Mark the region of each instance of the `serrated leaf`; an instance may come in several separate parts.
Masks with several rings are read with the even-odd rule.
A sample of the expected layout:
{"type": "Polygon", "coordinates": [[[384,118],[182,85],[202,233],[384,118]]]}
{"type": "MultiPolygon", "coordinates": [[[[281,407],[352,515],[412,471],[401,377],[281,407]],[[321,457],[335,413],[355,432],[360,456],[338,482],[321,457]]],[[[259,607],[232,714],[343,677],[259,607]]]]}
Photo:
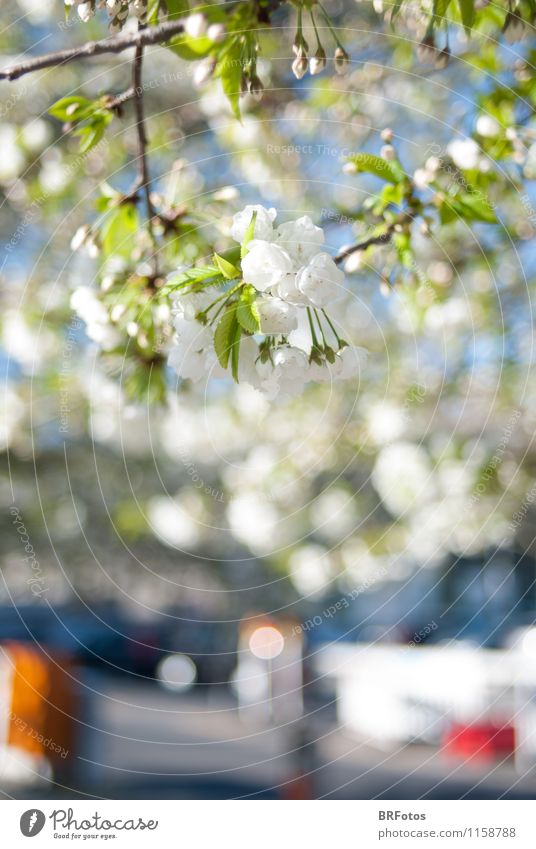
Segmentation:
{"type": "Polygon", "coordinates": [[[242,260],[247,254],[248,252],[248,246],[254,237],[256,220],[257,218],[257,212],[255,209],[252,214],[252,217],[246,229],[243,241],[241,247],[241,256],[242,260]]]}
{"type": "Polygon", "coordinates": [[[179,288],[206,280],[212,277],[218,276],[218,268],[211,266],[205,267],[196,267],[187,269],[179,274],[170,278],[167,283],[167,287],[179,288]]]}
{"type": "Polygon", "coordinates": [[[348,161],[353,163],[359,172],[372,174],[382,179],[394,184],[398,184],[406,178],[403,170],[398,162],[391,160],[389,161],[370,153],[360,153],[347,158],[348,161]]]}
{"type": "Polygon", "coordinates": [[[237,324],[232,344],[231,359],[232,376],[237,383],[239,382],[238,376],[240,345],[242,333],[242,328],[237,324]]]}
{"type": "Polygon", "coordinates": [[[223,257],[214,252],[213,257],[215,264],[219,269],[224,276],[228,279],[234,279],[238,277],[240,273],[238,269],[231,263],[223,257]]]}
{"type": "Polygon", "coordinates": [[[467,32],[469,32],[473,26],[475,14],[474,5],[474,0],[458,0],[458,1],[462,22],[467,32]]]}
{"type": "Polygon", "coordinates": [[[214,336],[214,348],[219,362],[223,369],[227,368],[232,349],[235,339],[238,323],[236,313],[236,305],[227,308],[221,317],[216,328],[214,336]]]}
{"type": "Polygon", "coordinates": [[[259,333],[261,329],[260,316],[255,300],[252,300],[248,299],[240,300],[237,307],[237,318],[239,323],[244,330],[251,334],[259,333]]]}

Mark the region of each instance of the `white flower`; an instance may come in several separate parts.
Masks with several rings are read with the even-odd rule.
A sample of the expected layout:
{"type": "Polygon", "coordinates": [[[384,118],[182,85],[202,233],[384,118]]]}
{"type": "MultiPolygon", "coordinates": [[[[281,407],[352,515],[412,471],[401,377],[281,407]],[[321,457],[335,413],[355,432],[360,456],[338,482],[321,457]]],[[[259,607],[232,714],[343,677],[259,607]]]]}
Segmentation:
{"type": "Polygon", "coordinates": [[[417,188],[421,189],[425,189],[434,178],[434,174],[426,169],[420,168],[414,172],[413,176],[413,180],[417,188]]]}
{"type": "Polygon", "coordinates": [[[260,314],[261,330],[263,334],[270,335],[282,334],[286,335],[297,327],[297,312],[295,307],[276,297],[268,297],[257,300],[257,306],[260,314]]]}
{"type": "Polygon", "coordinates": [[[81,286],[74,290],[70,299],[70,306],[83,321],[87,324],[99,323],[104,324],[108,322],[108,313],[105,306],[96,296],[94,290],[87,286],[81,286]]]}
{"type": "Polygon", "coordinates": [[[206,33],[207,27],[207,18],[201,13],[194,13],[187,18],[185,24],[185,33],[192,38],[200,38],[206,33]]]}
{"type": "Polygon", "coordinates": [[[489,115],[480,115],[477,120],[476,125],[476,131],[481,137],[492,138],[497,137],[500,133],[500,124],[495,118],[489,115]]]}
{"type": "Polygon", "coordinates": [[[297,276],[296,283],[298,289],[317,307],[324,307],[341,295],[341,287],[344,280],[344,274],[336,265],[332,258],[327,253],[318,253],[311,260],[307,266],[301,269],[297,276]]]}
{"type": "Polygon", "coordinates": [[[303,389],[307,376],[309,363],[306,355],[302,350],[289,346],[285,346],[275,350],[272,356],[273,364],[267,363],[259,367],[262,379],[261,388],[264,394],[272,401],[279,396],[285,399],[297,396],[303,389]]]}
{"type": "Polygon", "coordinates": [[[77,10],[78,14],[80,18],[83,22],[87,22],[94,16],[95,12],[91,2],[85,2],[78,5],[77,10]]]}
{"type": "Polygon", "coordinates": [[[333,365],[327,361],[321,364],[313,361],[309,365],[307,376],[307,380],[317,383],[332,383],[338,376],[338,371],[340,368],[340,364],[337,360],[333,365]]]}
{"type": "Polygon", "coordinates": [[[231,236],[237,242],[242,243],[254,212],[257,213],[253,238],[270,241],[274,238],[273,222],[277,214],[274,208],[267,209],[261,205],[247,205],[242,211],[234,215],[231,230],[231,236]]]}
{"type": "Polygon", "coordinates": [[[290,304],[300,306],[306,306],[310,304],[308,297],[297,288],[297,277],[295,273],[292,272],[285,275],[279,283],[277,287],[277,293],[280,298],[290,304]]]}
{"type": "Polygon", "coordinates": [[[289,256],[281,247],[264,240],[256,239],[250,242],[248,252],[242,261],[242,269],[244,280],[254,286],[258,291],[265,291],[276,286],[291,270],[292,264],[289,256]]]}
{"type": "Polygon", "coordinates": [[[324,242],[324,233],[322,229],[314,224],[309,216],[304,216],[299,219],[282,224],[277,228],[276,243],[284,248],[296,264],[296,268],[306,264],[316,254],[324,242]]]}
{"type": "Polygon", "coordinates": [[[184,319],[188,321],[196,321],[198,315],[208,308],[214,300],[215,295],[207,291],[201,292],[173,295],[172,298],[172,309],[173,315],[180,319],[184,319]]]}
{"type": "Polygon", "coordinates": [[[524,22],[517,14],[509,13],[506,17],[505,23],[503,29],[505,39],[509,44],[513,44],[523,39],[526,33],[526,27],[524,22]]]}
{"type": "Polygon", "coordinates": [[[447,152],[450,156],[457,167],[463,170],[471,170],[478,167],[480,156],[480,149],[477,143],[472,139],[456,139],[447,144],[447,152]]]}
{"type": "Polygon", "coordinates": [[[170,352],[168,360],[169,364],[180,377],[198,381],[207,375],[208,357],[213,347],[212,333],[209,328],[194,321],[190,321],[181,316],[176,316],[174,323],[176,334],[173,346],[170,352]]]}
{"type": "Polygon", "coordinates": [[[367,361],[367,354],[366,350],[360,347],[347,345],[340,351],[336,355],[336,364],[338,364],[337,375],[342,380],[354,378],[359,376],[367,361]]]}

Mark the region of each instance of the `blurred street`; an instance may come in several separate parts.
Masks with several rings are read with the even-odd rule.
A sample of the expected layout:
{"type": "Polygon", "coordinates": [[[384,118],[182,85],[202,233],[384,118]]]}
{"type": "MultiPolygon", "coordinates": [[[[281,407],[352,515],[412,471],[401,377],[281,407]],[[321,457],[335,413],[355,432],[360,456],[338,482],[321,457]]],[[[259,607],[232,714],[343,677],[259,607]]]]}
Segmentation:
{"type": "MultiPolygon", "coordinates": [[[[198,690],[182,696],[166,692],[153,682],[132,683],[92,672],[83,675],[89,694],[80,751],[73,763],[73,776],[67,787],[20,789],[12,794],[19,798],[74,798],[87,795],[102,798],[146,798],[175,799],[204,798],[286,798],[292,795],[290,780],[295,776],[290,729],[249,729],[240,721],[233,698],[218,687],[201,696],[198,690]]],[[[536,776],[532,770],[520,776],[510,760],[495,764],[451,760],[432,746],[408,745],[384,750],[351,739],[327,717],[330,710],[319,710],[311,721],[311,730],[317,741],[314,765],[310,777],[313,796],[329,798],[444,799],[536,798],[536,776]]]]}

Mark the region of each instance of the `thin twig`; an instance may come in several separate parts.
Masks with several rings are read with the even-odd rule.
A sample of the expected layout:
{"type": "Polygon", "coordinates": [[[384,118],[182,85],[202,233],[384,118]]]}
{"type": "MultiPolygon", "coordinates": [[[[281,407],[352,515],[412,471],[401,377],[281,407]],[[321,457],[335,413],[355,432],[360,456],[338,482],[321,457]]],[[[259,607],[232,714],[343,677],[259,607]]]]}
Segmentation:
{"type": "Polygon", "coordinates": [[[0,80],[14,80],[22,76],[45,68],[63,65],[83,57],[90,57],[110,53],[117,54],[131,47],[142,47],[166,42],[184,31],[184,20],[166,22],[156,26],[148,27],[135,33],[122,34],[97,41],[91,41],[76,47],[43,55],[19,64],[0,70],[0,80]]]}
{"type": "Polygon", "coordinates": [[[409,211],[399,216],[387,226],[383,233],[371,237],[361,242],[349,246],[340,251],[333,259],[338,264],[354,253],[365,250],[369,247],[375,245],[383,245],[388,243],[391,239],[392,235],[396,228],[413,220],[413,216],[409,211]]]}
{"type": "Polygon", "coordinates": [[[132,75],[132,87],[134,94],[134,106],[136,118],[136,128],[138,140],[138,175],[133,193],[140,189],[144,192],[146,202],[148,225],[148,230],[155,253],[155,274],[157,274],[157,260],[156,256],[157,242],[153,228],[154,219],[156,213],[151,199],[150,188],[150,178],[147,157],[147,136],[145,124],[142,78],[143,54],[144,44],[137,44],[135,52],[132,75]]]}
{"type": "Polygon", "coordinates": [[[134,87],[131,87],[117,95],[109,95],[105,103],[106,108],[113,111],[120,110],[123,105],[134,98],[136,94],[134,87]]]}

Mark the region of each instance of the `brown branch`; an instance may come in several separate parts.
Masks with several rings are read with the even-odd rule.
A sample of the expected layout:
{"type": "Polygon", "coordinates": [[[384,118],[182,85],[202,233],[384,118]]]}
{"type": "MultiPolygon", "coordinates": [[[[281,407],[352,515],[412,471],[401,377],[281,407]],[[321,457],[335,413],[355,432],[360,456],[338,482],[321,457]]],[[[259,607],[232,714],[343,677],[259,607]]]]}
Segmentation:
{"type": "Polygon", "coordinates": [[[76,47],[43,55],[19,64],[0,70],[0,80],[14,80],[24,75],[46,68],[63,65],[81,58],[96,56],[109,53],[117,54],[131,47],[141,48],[148,46],[166,42],[184,31],[184,22],[180,20],[167,22],[141,30],[136,33],[121,34],[98,41],[91,41],[76,47]]]}
{"type": "Polygon", "coordinates": [[[385,245],[390,241],[393,233],[398,227],[413,221],[413,215],[410,213],[403,213],[387,226],[383,233],[371,237],[363,241],[349,246],[340,251],[333,259],[337,263],[341,263],[348,257],[356,252],[365,250],[369,247],[375,245],[385,245]]]}
{"type": "Polygon", "coordinates": [[[372,245],[385,244],[390,241],[394,227],[390,225],[384,233],[377,236],[374,236],[362,242],[351,245],[343,249],[334,257],[334,261],[338,263],[342,262],[349,256],[356,252],[365,250],[372,245]]]}
{"type": "MultiPolygon", "coordinates": [[[[144,45],[139,43],[136,47],[132,75],[132,86],[136,119],[136,128],[138,140],[138,176],[133,190],[135,194],[139,188],[143,191],[146,203],[149,235],[151,239],[155,253],[154,257],[155,275],[158,274],[156,251],[158,247],[153,227],[153,223],[156,213],[150,196],[150,178],[147,157],[147,145],[148,141],[145,124],[142,77],[143,55],[144,45]]],[[[140,26],[140,33],[145,31],[140,26]]]]}

